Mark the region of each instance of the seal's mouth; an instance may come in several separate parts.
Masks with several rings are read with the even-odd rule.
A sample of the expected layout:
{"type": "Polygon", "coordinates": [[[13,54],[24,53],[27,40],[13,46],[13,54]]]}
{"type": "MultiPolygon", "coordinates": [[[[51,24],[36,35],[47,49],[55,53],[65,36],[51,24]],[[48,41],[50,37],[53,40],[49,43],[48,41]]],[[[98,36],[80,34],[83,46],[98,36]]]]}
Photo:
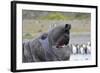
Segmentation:
{"type": "Polygon", "coordinates": [[[56,48],[62,48],[66,45],[63,44],[60,44],[58,45],[57,43],[56,48]]]}
{"type": "Polygon", "coordinates": [[[56,48],[62,48],[67,45],[65,41],[66,40],[62,40],[56,43],[56,48]]]}

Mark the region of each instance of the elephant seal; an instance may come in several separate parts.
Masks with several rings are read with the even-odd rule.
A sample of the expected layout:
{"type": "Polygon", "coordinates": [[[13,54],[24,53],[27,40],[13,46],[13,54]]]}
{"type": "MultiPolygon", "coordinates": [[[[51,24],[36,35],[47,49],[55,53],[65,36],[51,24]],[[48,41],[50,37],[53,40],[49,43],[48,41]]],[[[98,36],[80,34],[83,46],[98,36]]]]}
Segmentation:
{"type": "Polygon", "coordinates": [[[47,33],[45,33],[35,39],[24,41],[23,42],[23,53],[22,57],[23,59],[21,60],[25,63],[32,62],[39,62],[54,61],[60,61],[69,60],[70,58],[71,49],[70,48],[68,44],[69,44],[70,37],[70,33],[71,25],[69,24],[64,24],[66,25],[62,25],[54,27],[54,28],[47,33]]]}

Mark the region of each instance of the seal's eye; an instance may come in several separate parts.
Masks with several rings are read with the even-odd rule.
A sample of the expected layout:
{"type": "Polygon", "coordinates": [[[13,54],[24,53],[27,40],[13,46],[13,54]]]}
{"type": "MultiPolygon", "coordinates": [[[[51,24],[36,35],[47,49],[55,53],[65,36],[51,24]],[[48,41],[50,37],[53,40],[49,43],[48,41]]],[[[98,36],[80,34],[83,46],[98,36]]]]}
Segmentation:
{"type": "Polygon", "coordinates": [[[65,34],[64,33],[64,38],[69,38],[69,33],[65,34]]]}

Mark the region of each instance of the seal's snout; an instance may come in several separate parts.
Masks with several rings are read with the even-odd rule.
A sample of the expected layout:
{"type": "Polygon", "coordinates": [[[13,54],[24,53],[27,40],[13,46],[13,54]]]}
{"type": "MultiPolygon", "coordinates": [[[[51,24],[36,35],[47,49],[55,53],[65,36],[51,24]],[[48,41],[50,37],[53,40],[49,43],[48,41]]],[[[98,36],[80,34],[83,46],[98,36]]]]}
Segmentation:
{"type": "Polygon", "coordinates": [[[65,31],[72,29],[71,28],[71,24],[65,24],[65,31]]]}

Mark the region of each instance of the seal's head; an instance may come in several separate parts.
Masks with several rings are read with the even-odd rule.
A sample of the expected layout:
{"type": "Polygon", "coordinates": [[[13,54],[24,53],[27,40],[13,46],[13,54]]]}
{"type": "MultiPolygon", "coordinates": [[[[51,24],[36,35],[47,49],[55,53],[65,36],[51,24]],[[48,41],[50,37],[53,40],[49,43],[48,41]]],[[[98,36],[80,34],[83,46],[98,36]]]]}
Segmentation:
{"type": "Polygon", "coordinates": [[[64,46],[62,45],[67,45],[69,42],[70,37],[70,33],[71,25],[70,24],[66,24],[64,25],[58,26],[53,29],[48,33],[48,38],[51,46],[52,45],[56,45],[57,48],[64,46]]]}

